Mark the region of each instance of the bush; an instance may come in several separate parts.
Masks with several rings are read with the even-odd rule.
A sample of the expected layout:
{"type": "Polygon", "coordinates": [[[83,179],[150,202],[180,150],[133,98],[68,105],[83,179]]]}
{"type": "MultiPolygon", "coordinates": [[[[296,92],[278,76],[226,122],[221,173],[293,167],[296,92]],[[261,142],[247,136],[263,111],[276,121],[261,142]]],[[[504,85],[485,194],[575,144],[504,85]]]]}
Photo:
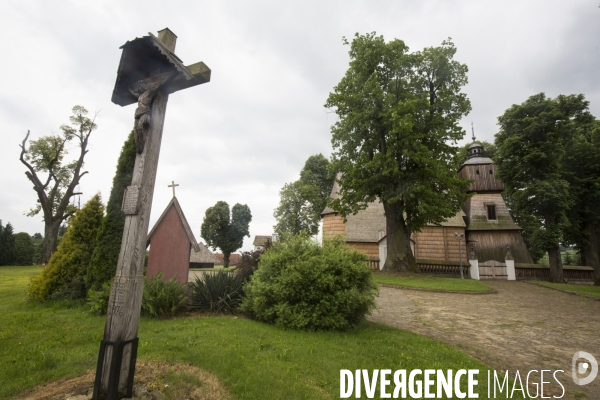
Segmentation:
{"type": "Polygon", "coordinates": [[[28,266],[33,264],[34,258],[34,247],[33,242],[31,236],[25,232],[21,232],[14,235],[15,241],[15,255],[14,264],[21,266],[28,266]]]}
{"type": "Polygon", "coordinates": [[[52,298],[84,299],[87,293],[84,281],[84,277],[96,242],[96,237],[102,221],[104,210],[99,194],[95,194],[82,209],[77,211],[57,249],[39,275],[32,277],[28,289],[27,294],[30,299],[42,301],[52,298]]]}
{"type": "Polygon", "coordinates": [[[103,284],[100,290],[91,289],[88,291],[87,302],[89,309],[90,313],[100,315],[106,315],[108,307],[109,300],[111,288],[111,283],[110,281],[103,284]]]}
{"type": "Polygon", "coordinates": [[[248,281],[256,270],[258,269],[258,267],[261,255],[265,253],[272,245],[272,240],[267,240],[263,248],[258,250],[243,252],[241,255],[240,262],[237,266],[235,271],[238,277],[244,282],[248,281]]]}
{"type": "Polygon", "coordinates": [[[146,280],[142,300],[142,314],[147,316],[158,317],[173,316],[184,310],[186,299],[184,292],[184,287],[173,278],[166,281],[162,281],[162,271],[155,276],[146,280]]]}
{"type": "Polygon", "coordinates": [[[312,241],[305,235],[299,235],[274,244],[260,259],[260,267],[244,288],[246,295],[242,304],[242,311],[246,312],[255,319],[293,329],[318,330],[342,330],[357,325],[374,306],[374,297],[377,292],[365,255],[347,246],[342,239],[324,240],[323,247],[312,241]]]}
{"type": "Polygon", "coordinates": [[[219,271],[215,273],[204,274],[204,279],[197,278],[193,285],[193,297],[192,308],[204,311],[219,312],[232,312],[241,304],[243,291],[242,288],[244,281],[242,277],[226,271],[219,271]]]}

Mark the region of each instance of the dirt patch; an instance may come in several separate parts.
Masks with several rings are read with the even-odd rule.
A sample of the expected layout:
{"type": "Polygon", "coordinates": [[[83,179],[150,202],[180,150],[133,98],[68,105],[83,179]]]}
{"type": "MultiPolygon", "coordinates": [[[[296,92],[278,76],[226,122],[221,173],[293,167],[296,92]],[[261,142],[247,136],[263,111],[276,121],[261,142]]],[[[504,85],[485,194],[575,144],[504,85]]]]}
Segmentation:
{"type": "MultiPolygon", "coordinates": [[[[584,395],[589,399],[600,399],[600,375],[591,384],[584,386],[574,385],[571,374],[571,365],[573,354],[578,351],[585,351],[592,354],[600,361],[600,302],[521,282],[486,281],[497,293],[484,296],[402,290],[382,287],[377,302],[379,309],[369,320],[379,322],[418,333],[457,347],[494,368],[499,372],[508,370],[511,376],[518,369],[522,375],[532,370],[564,370],[556,376],[565,387],[566,393],[563,399],[576,399],[584,395]]],[[[561,396],[562,390],[558,384],[545,385],[544,395],[561,396]]],[[[543,380],[555,382],[549,374],[543,380]]]]}
{"type": "MultiPolygon", "coordinates": [[[[232,398],[215,376],[198,368],[184,364],[156,363],[147,363],[137,362],[134,386],[146,386],[150,390],[159,390],[167,399],[188,400],[227,400],[232,398]]],[[[90,394],[93,387],[95,376],[95,371],[89,371],[85,374],[74,378],[62,379],[34,389],[19,396],[14,400],[64,400],[72,396],[90,394]]]]}

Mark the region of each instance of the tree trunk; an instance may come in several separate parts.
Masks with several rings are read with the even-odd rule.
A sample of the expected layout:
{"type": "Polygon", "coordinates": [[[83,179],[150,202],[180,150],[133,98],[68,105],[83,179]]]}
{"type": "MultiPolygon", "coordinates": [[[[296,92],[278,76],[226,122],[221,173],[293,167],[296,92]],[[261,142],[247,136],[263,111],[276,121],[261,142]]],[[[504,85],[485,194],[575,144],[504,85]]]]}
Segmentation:
{"type": "Polygon", "coordinates": [[[383,267],[383,271],[403,271],[418,272],[418,268],[410,246],[410,232],[405,222],[402,213],[397,211],[397,206],[383,202],[386,219],[387,255],[385,263],[383,267]]]}
{"type": "Polygon", "coordinates": [[[230,261],[230,253],[225,253],[225,252],[223,253],[224,257],[224,266],[226,269],[229,265],[230,261]]]}
{"type": "Polygon", "coordinates": [[[53,253],[56,251],[58,243],[58,234],[59,230],[62,220],[52,220],[50,221],[45,221],[44,237],[41,255],[40,260],[35,260],[40,262],[40,264],[45,265],[49,260],[53,253]]]}
{"type": "Polygon", "coordinates": [[[599,255],[600,247],[599,248],[600,240],[600,228],[599,224],[588,220],[585,226],[585,231],[588,241],[588,246],[583,250],[583,254],[585,262],[583,264],[594,268],[594,285],[600,286],[600,253],[599,255]]]}
{"type": "Polygon", "coordinates": [[[552,248],[548,250],[549,260],[549,269],[550,274],[549,278],[550,282],[559,283],[564,283],[563,276],[563,272],[561,255],[559,245],[558,243],[555,243],[552,248]]]}

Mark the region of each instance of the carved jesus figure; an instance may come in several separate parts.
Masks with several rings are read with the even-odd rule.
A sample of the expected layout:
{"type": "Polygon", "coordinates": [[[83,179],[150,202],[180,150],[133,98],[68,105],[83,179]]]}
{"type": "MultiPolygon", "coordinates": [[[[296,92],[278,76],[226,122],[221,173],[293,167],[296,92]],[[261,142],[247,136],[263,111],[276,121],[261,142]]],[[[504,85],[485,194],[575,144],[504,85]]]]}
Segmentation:
{"type": "Polygon", "coordinates": [[[137,153],[141,154],[143,152],[151,122],[151,108],[153,100],[158,90],[166,83],[176,76],[176,72],[171,72],[139,81],[132,85],[130,92],[138,98],[138,106],[135,112],[134,135],[137,153]]]}

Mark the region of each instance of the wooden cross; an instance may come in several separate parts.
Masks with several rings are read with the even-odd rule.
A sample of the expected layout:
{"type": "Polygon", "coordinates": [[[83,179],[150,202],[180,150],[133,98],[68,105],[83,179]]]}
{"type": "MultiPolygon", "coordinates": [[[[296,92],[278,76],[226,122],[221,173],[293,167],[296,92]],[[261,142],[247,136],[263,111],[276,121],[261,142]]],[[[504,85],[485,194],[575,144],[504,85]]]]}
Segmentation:
{"type": "Polygon", "coordinates": [[[137,337],[144,281],[143,272],[148,229],[165,114],[169,94],[210,81],[211,70],[202,62],[186,66],[174,53],[177,36],[167,28],[160,31],[157,37],[152,34],[129,41],[122,46],[122,53],[112,97],[113,102],[122,106],[138,103],[134,116],[134,133],[137,153],[131,185],[125,191],[122,208],[126,216],[121,247],[115,277],[112,284],[104,334],[104,338],[101,342],[95,381],[93,399],[106,395],[106,400],[117,399],[119,390],[126,390],[126,397],[132,397],[133,378],[137,351],[137,337]]]}
{"type": "Polygon", "coordinates": [[[175,187],[180,185],[178,184],[174,184],[174,182],[173,180],[171,185],[168,185],[168,187],[172,187],[173,191],[173,197],[175,197],[175,187]]]}

